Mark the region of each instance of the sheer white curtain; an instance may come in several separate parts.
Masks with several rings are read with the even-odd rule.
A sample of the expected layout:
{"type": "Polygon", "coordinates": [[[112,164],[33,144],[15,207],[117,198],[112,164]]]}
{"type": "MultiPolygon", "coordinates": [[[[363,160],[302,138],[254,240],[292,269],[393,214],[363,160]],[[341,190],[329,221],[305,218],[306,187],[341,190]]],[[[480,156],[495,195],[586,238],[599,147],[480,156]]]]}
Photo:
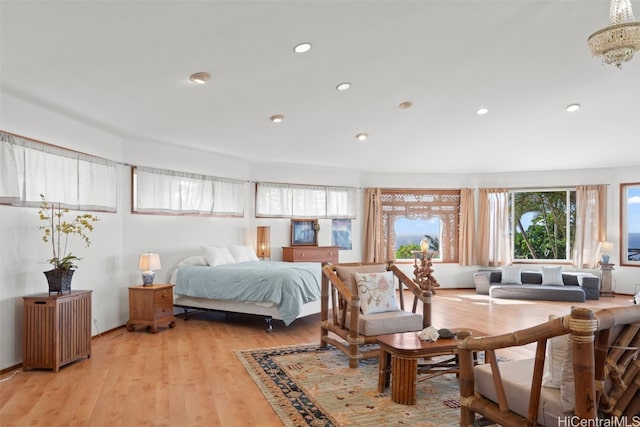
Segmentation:
{"type": "Polygon", "coordinates": [[[117,163],[104,159],[6,133],[0,131],[0,202],[26,206],[39,206],[42,193],[48,201],[59,203],[68,208],[84,210],[98,210],[115,212],[117,208],[117,163]]]}
{"type": "Polygon", "coordinates": [[[144,213],[201,214],[231,216],[244,216],[244,181],[145,167],[134,167],[134,211],[144,213]]]}
{"type": "Polygon", "coordinates": [[[302,185],[281,183],[261,183],[256,185],[256,216],[270,217],[331,218],[355,218],[355,208],[356,192],[355,188],[302,185]]]}
{"type": "Polygon", "coordinates": [[[578,186],[576,189],[576,229],[574,247],[573,265],[578,268],[597,268],[598,264],[598,246],[600,241],[606,241],[606,207],[607,189],[606,185],[593,185],[591,186],[578,186]]]}
{"type": "Polygon", "coordinates": [[[508,206],[509,194],[506,188],[495,188],[491,189],[483,188],[479,190],[478,246],[478,265],[491,266],[510,265],[512,262],[512,256],[510,232],[509,211],[508,206]]]}

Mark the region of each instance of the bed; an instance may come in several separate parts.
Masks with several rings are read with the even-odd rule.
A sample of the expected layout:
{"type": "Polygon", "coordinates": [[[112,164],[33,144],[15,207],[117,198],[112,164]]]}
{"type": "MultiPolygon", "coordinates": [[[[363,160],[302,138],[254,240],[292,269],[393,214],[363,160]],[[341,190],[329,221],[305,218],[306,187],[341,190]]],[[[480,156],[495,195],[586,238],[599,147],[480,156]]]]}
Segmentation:
{"type": "Polygon", "coordinates": [[[257,261],[252,258],[235,257],[240,261],[216,262],[217,258],[207,257],[190,257],[181,262],[172,275],[171,281],[174,285],[174,306],[185,309],[185,317],[189,309],[199,309],[265,316],[267,331],[272,331],[272,319],[281,320],[288,326],[296,319],[320,312],[321,264],[308,262],[296,263],[273,261],[257,261]]]}

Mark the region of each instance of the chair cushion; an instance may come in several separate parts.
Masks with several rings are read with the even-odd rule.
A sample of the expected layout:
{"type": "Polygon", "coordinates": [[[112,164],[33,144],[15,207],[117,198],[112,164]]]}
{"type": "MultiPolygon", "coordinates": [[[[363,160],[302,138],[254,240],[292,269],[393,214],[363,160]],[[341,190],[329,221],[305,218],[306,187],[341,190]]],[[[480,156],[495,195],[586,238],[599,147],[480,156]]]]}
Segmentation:
{"type": "MultiPolygon", "coordinates": [[[[510,410],[524,417],[527,415],[534,363],[534,359],[524,359],[499,363],[500,371],[504,386],[508,404],[510,410]]],[[[560,405],[560,390],[542,387],[537,422],[542,425],[555,426],[559,417],[563,415],[560,405]]],[[[484,364],[474,367],[475,383],[475,390],[487,399],[497,402],[497,397],[491,372],[490,364],[484,364]]]]}
{"type": "MultiPolygon", "coordinates": [[[[404,332],[419,331],[423,329],[421,315],[401,310],[397,311],[369,314],[368,315],[360,314],[359,319],[359,334],[366,336],[374,336],[387,334],[404,332]]],[[[347,318],[348,325],[350,317],[348,313],[347,318]]]]}
{"type": "Polygon", "coordinates": [[[386,272],[386,264],[369,264],[371,265],[353,266],[344,266],[336,265],[335,268],[336,273],[338,276],[352,291],[355,295],[357,292],[357,288],[354,273],[365,273],[386,272]]]}
{"type": "Polygon", "coordinates": [[[382,273],[354,273],[361,305],[361,310],[363,314],[369,314],[382,312],[395,311],[399,310],[396,299],[395,280],[394,273],[390,271],[382,273]]]}

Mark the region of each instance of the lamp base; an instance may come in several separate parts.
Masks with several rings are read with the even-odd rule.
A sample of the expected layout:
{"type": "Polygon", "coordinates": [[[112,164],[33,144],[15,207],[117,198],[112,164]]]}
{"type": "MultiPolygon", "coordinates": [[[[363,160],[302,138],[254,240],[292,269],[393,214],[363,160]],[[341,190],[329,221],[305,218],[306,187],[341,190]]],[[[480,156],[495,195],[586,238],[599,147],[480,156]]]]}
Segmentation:
{"type": "Polygon", "coordinates": [[[602,254],[601,256],[601,260],[602,264],[607,264],[609,263],[610,257],[609,255],[602,254]]]}
{"type": "Polygon", "coordinates": [[[154,271],[145,271],[142,273],[143,285],[144,286],[152,286],[155,275],[154,271]]]}

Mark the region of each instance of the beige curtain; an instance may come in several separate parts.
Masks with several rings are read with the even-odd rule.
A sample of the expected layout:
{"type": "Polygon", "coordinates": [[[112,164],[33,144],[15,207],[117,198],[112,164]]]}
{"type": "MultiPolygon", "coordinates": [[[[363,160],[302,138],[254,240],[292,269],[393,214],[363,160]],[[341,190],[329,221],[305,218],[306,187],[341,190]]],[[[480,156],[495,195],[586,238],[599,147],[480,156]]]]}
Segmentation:
{"type": "Polygon", "coordinates": [[[503,188],[485,189],[480,188],[479,193],[478,242],[478,265],[487,266],[511,265],[512,261],[508,203],[509,195],[507,189],[503,188]]]}
{"type": "Polygon", "coordinates": [[[364,262],[385,262],[384,255],[384,246],[382,228],[382,215],[381,192],[381,188],[367,188],[365,191],[364,216],[364,245],[363,252],[364,262]]]}
{"type": "Polygon", "coordinates": [[[476,256],[477,252],[476,247],[475,203],[474,189],[461,189],[459,225],[458,245],[459,255],[459,263],[461,266],[476,265],[476,256]]]}
{"type": "Polygon", "coordinates": [[[593,186],[578,186],[576,189],[576,227],[574,247],[573,265],[578,268],[597,268],[598,264],[598,247],[600,241],[606,241],[606,212],[607,190],[606,185],[595,185],[593,186]]]}

